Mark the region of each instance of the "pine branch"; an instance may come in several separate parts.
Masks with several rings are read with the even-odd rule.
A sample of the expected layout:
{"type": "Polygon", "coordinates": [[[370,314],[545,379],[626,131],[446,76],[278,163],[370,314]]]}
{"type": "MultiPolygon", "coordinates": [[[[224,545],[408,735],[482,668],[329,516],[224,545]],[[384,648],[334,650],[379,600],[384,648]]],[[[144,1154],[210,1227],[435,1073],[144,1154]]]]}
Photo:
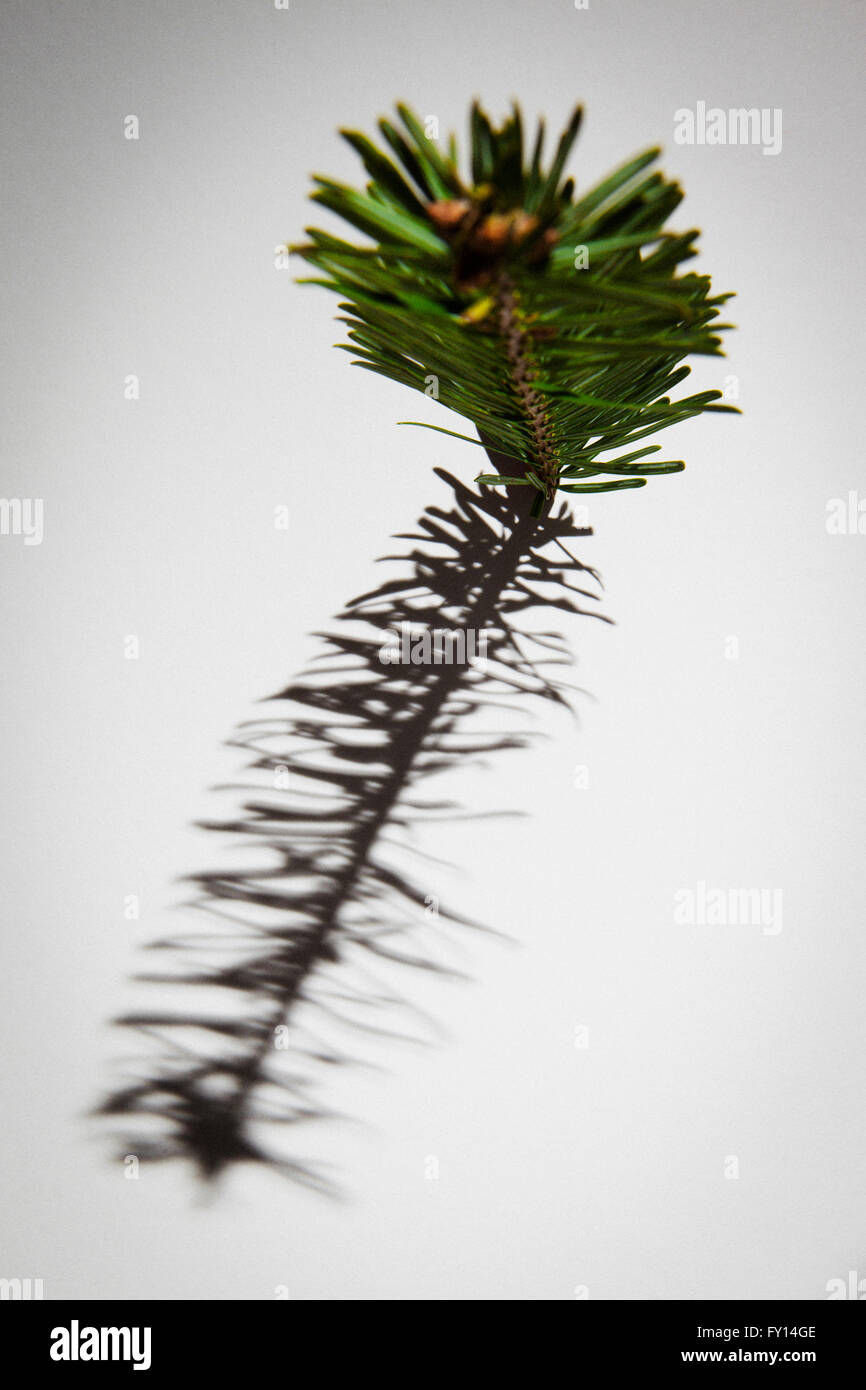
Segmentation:
{"type": "MultiPolygon", "coordinates": [[[[267,1121],[290,1127],[323,1116],[303,1064],[332,1065],[349,1060],[331,1045],[312,1040],[304,1015],[312,1009],[362,1028],[358,1010],[393,1008],[399,999],[388,985],[356,983],[359,957],[442,971],[442,960],[422,949],[415,920],[427,901],[423,889],[388,857],[388,845],[421,815],[454,813],[454,806],[412,800],[416,785],[468,758],[525,746],[528,734],[477,731],[478,712],[504,698],[567,704],[564,688],[545,668],[569,660],[561,636],[516,627],[517,615],[549,608],[586,614],[594,574],[570,555],[563,542],[583,534],[556,495],[629,489],[685,467],[683,460],[655,460],[648,436],[704,412],[733,411],[715,390],[673,400],[691,354],[719,355],[723,295],[712,296],[709,277],[679,270],[695,253],[696,231],[674,234],[665,224],[683,197],[678,185],[649,170],[660,152],[650,148],[581,196],[563,171],[582,119],[577,108],[544,169],[542,124],[527,161],[520,110],[495,129],[477,104],[472,108],[469,172],[460,172],[453,137],[443,154],[412,111],[401,103],[396,124],[379,122],[384,148],[358,132],[344,131],[371,179],[363,191],[317,176],[314,199],[368,239],[359,245],[314,227],[295,252],[320,274],[311,280],[339,294],[355,363],[434,397],[471,423],[473,435],[414,421],[484,448],[494,472],[479,475],[480,495],[438,470],[454,494],[451,508],[427,507],[405,561],[408,573],[349,603],[326,635],[321,663],[277,696],[290,707],[286,716],[245,726],[235,742],[255,752],[254,771],[289,776],[290,795],[274,800],[274,786],[246,803],[237,819],[209,824],[269,853],[269,865],[197,874],[199,901],[220,930],[157,944],[193,958],[182,970],[143,977],[210,991],[212,1008],[128,1014],[119,1022],[156,1039],[157,1055],[100,1109],[133,1124],[125,1148],[151,1158],[187,1157],[209,1179],[240,1160],[275,1163],[300,1182],[328,1186],[317,1167],[266,1149],[258,1134],[267,1121]],[[467,641],[476,632],[488,637],[487,664],[435,661],[430,634],[443,626],[467,641]],[[407,624],[427,635],[421,662],[383,659],[407,624]],[[282,1049],[301,1070],[280,1068],[282,1049]]],[[[456,913],[441,913],[445,920],[472,927],[456,913]]]]}
{"type": "MultiPolygon", "coordinates": [[[[361,367],[434,397],[474,425],[485,444],[504,460],[504,471],[479,477],[480,483],[533,489],[535,514],[554,494],[632,489],[645,485],[649,477],[682,471],[683,460],[650,458],[660,448],[643,440],[669,426],[706,412],[738,412],[714,389],[675,400],[670,393],[689,375],[689,355],[721,355],[719,312],[730,295],[712,295],[710,277],[680,270],[696,253],[697,230],[674,234],[665,224],[684,196],[677,184],[650,170],[660,151],[648,149],[579,197],[563,166],[581,125],[579,107],[565,129],[549,170],[542,169],[543,126],[526,164],[519,108],[496,130],[476,104],[471,115],[471,173],[460,172],[452,139],[445,156],[406,106],[397,107],[406,134],[383,120],[379,127],[398,164],[359,132],[342,132],[362,158],[371,179],[364,192],[319,176],[312,197],[370,240],[359,245],[316,228],[307,228],[308,241],[291,249],[320,274],[305,280],[338,293],[350,342],[341,344],[361,367]]],[[[406,421],[451,435],[455,430],[426,422],[406,421]]]]}

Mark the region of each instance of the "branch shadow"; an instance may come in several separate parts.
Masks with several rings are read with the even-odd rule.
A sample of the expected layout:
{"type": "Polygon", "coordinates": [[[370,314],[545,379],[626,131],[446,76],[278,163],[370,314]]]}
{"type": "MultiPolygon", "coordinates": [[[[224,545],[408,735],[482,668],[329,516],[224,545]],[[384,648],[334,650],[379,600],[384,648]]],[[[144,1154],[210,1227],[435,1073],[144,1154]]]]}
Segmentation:
{"type": "Polygon", "coordinates": [[[259,1137],[268,1126],[291,1128],[333,1115],[310,1095],[321,1069],[353,1063],[353,1057],[309,1024],[314,1015],[357,1034],[412,1038],[376,1021],[407,1006],[402,994],[367,968],[379,964],[454,974],[431,942],[447,926],[488,930],[438,902],[432,914],[426,887],[387,854],[392,839],[410,851],[416,825],[467,816],[458,803],[418,794],[418,786],[437,774],[495,753],[525,748],[535,735],[525,730],[479,730],[478,715],[493,707],[519,711],[529,700],[570,707],[570,688],[556,676],[572,659],[559,633],[525,629],[521,622],[532,609],[597,617],[598,577],[570,553],[567,542],[589,534],[565,507],[535,519],[527,513],[525,490],[472,490],[439,468],[450,505],[427,507],[413,531],[399,535],[409,548],[382,559],[400,564],[402,572],[350,601],[321,637],[322,653],[303,674],[273,697],[281,713],[242,724],[230,743],[251,756],[252,793],[232,819],[198,823],[268,857],[264,864],[196,873],[194,907],[207,912],[209,927],[152,943],[166,966],[135,978],[181,989],[182,1007],[128,1012],[114,1022],[148,1038],[150,1053],[94,1113],[124,1124],[121,1151],[148,1161],[187,1158],[206,1181],[237,1163],[262,1163],[309,1187],[335,1195],[338,1188],[319,1164],[283,1154],[259,1137]]]}

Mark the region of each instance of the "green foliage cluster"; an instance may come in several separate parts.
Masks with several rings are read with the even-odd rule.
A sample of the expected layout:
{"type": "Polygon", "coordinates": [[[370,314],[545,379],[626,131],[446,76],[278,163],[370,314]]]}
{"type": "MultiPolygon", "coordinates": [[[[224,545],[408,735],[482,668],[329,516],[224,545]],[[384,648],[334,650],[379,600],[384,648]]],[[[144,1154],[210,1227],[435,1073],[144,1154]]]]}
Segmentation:
{"type": "Polygon", "coordinates": [[[519,107],[496,129],[476,102],[471,111],[471,153],[468,172],[461,174],[454,136],[439,146],[408,106],[397,105],[400,125],[381,119],[379,144],[352,129],[340,132],[362,159],[369,180],[362,190],[319,176],[312,197],[367,237],[363,245],[311,227],[306,243],[291,248],[320,273],[302,279],[338,292],[355,363],[425,393],[435,376],[439,401],[474,424],[481,440],[457,434],[514,463],[507,473],[482,473],[478,482],[537,487],[536,515],[555,492],[594,492],[642,486],[649,476],[680,471],[684,461],[653,458],[661,446],[643,442],[669,425],[707,411],[734,411],[714,389],[674,400],[671,393],[691,371],[684,359],[693,354],[721,355],[719,309],[730,295],[712,295],[710,277],[681,269],[696,253],[697,230],[674,233],[665,226],[684,196],[679,186],[651,168],[661,152],[654,147],[625,163],[594,187],[581,193],[563,173],[582,118],[578,107],[560,138],[549,166],[543,159],[544,123],[540,121],[529,153],[519,107]]]}

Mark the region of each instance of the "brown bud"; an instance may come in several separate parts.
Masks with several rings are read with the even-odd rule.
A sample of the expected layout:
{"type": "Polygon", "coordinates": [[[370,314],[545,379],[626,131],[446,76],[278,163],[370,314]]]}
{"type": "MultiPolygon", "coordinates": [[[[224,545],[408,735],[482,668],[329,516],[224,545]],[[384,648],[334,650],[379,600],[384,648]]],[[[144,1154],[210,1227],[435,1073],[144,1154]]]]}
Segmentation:
{"type": "Polygon", "coordinates": [[[513,216],[513,236],[515,241],[519,243],[527,239],[538,228],[538,219],[533,215],[519,209],[513,216]]]}
{"type": "Polygon", "coordinates": [[[533,262],[541,261],[546,258],[559,239],[559,234],[554,228],[547,228],[529,250],[528,261],[533,262]]]}
{"type": "Polygon", "coordinates": [[[482,255],[497,255],[504,249],[508,241],[512,223],[511,214],[491,213],[480,222],[471,235],[470,242],[472,249],[482,255]]]}
{"type": "Polygon", "coordinates": [[[432,202],[426,205],[427,213],[437,230],[447,237],[457,231],[464,221],[472,206],[468,199],[450,199],[432,202]]]}

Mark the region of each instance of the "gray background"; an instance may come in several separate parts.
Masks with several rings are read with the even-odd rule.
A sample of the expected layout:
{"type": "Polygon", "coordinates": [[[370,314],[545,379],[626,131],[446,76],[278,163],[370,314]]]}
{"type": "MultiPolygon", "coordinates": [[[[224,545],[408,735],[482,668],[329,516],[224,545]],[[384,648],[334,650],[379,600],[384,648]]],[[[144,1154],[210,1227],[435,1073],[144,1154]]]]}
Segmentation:
{"type": "Polygon", "coordinates": [[[5,969],[3,975],[2,1277],[43,1277],[47,1297],[270,1298],[281,1284],[296,1298],[509,1299],[767,1297],[823,1299],[828,1280],[866,1267],[864,1156],[862,612],[866,537],[827,535],[826,502],[864,485],[859,426],[863,196],[862,5],[691,0],[532,3],[293,0],[285,13],[266,0],[15,4],[4,6],[4,380],[2,495],[45,499],[44,544],[0,537],[6,686],[3,719],[5,969]],[[468,805],[523,806],[531,815],[441,834],[463,871],[441,891],[518,940],[467,946],[472,985],[405,982],[451,1034],[431,1053],[385,1049],[384,1071],[335,1078],[326,1097],[359,1120],[317,1129],[304,1146],[341,1172],[351,1198],[335,1206],[264,1174],[240,1173],[209,1203],[181,1169],[155,1169],[130,1182],[83,1117],[131,1047],[105,1021],[129,1003],[136,944],[179,927],[177,876],[215,861],[215,849],[188,822],[217,808],[207,786],[234,775],[242,759],[219,743],[316,649],[307,634],[374,577],[373,560],[434,496],[432,465],[473,477],[478,461],[469,446],[394,424],[408,415],[456,425],[433,404],[349,366],[328,298],[274,267],[274,246],[326,217],[305,203],[312,170],[355,179],[358,165],[335,127],[368,129],[400,97],[464,137],[468,102],[477,93],[498,117],[513,95],[556,128],[580,98],[587,118],[571,167],[582,186],[652,142],[689,194],[675,223],[705,228],[700,266],[737,295],[726,362],[698,364],[695,389],[736,374],[744,417],[708,417],[672,431],[668,448],[691,467],[640,491],[594,499],[583,556],[602,570],[613,628],[574,619],[582,721],[549,720],[550,742],[457,781],[468,805]],[[783,108],[783,152],[674,145],[674,111],[696,104],[783,108]],[[714,886],[782,888],[784,928],[674,926],[673,893],[703,879],[714,886]],[[125,895],[141,895],[141,920],[124,920],[125,895]],[[124,400],[126,374],[140,376],[141,400],[124,400]],[[124,140],[125,115],[140,117],[140,140],[124,140]],[[125,635],[140,637],[140,660],[124,660],[125,635]],[[575,765],[589,767],[589,789],[573,787],[575,765]],[[279,504],[291,512],[287,533],[272,525],[279,504]]]}

